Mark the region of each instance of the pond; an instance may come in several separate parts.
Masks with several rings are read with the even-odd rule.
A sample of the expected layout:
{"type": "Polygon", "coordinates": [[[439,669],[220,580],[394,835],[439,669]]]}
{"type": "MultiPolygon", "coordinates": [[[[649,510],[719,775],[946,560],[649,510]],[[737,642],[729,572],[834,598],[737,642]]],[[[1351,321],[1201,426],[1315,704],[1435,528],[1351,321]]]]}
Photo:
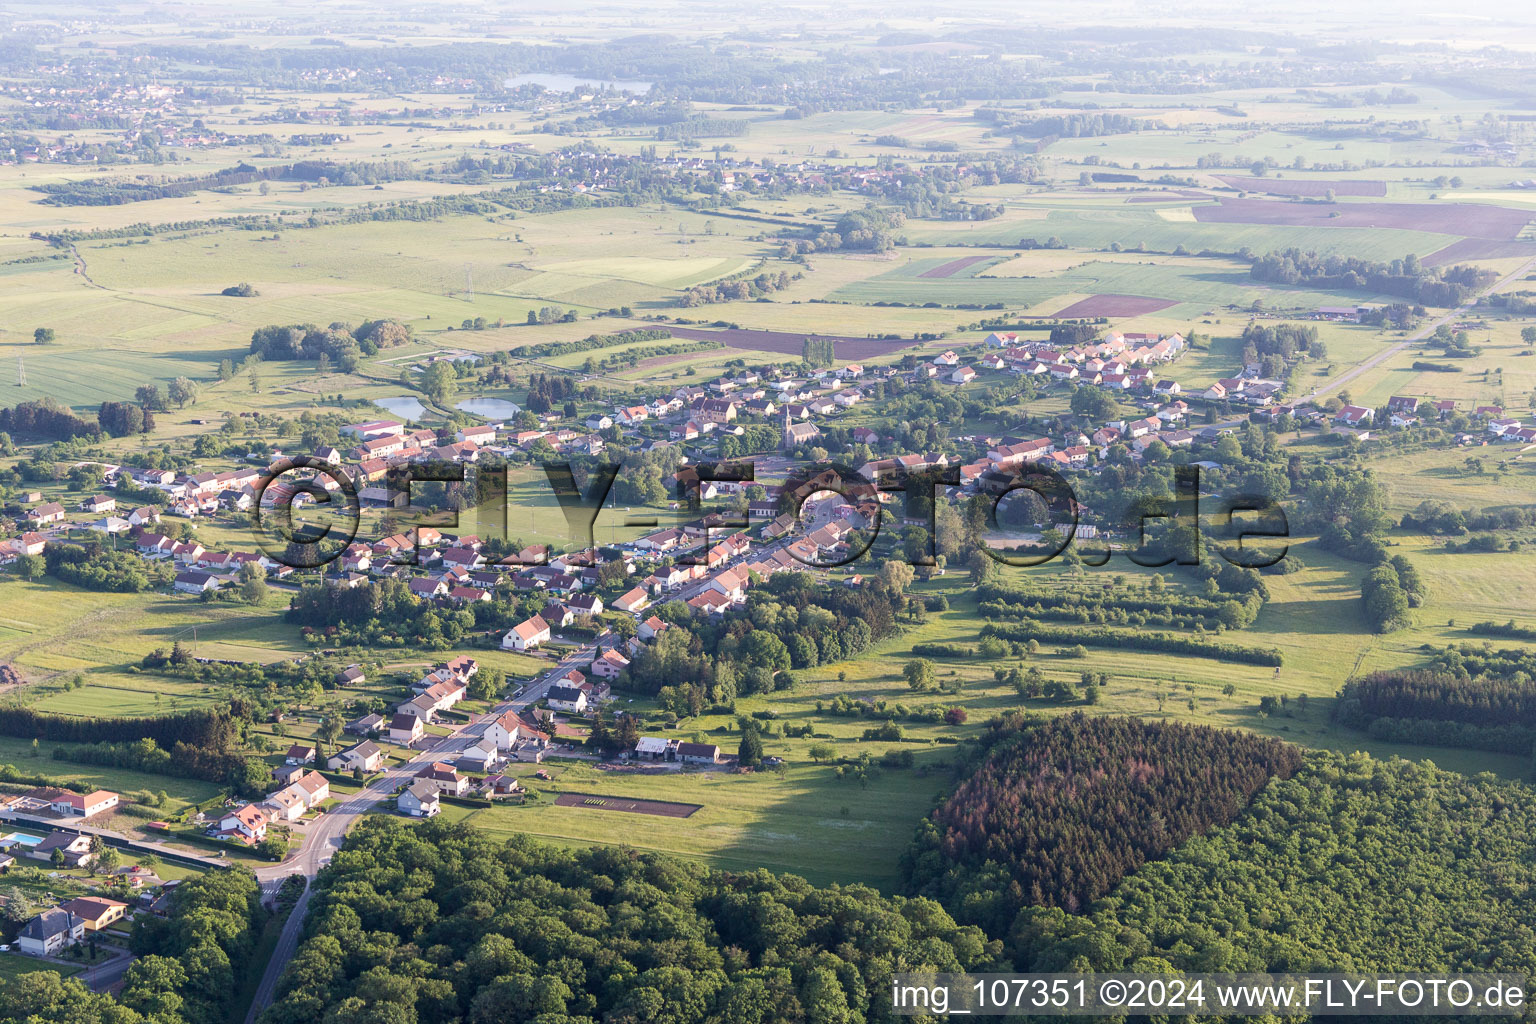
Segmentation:
{"type": "Polygon", "coordinates": [[[652,90],[653,82],[634,80],[619,80],[607,81],[586,77],[555,73],[525,73],[505,79],[503,84],[507,88],[516,88],[523,85],[536,84],[549,91],[563,93],[583,89],[594,89],[602,87],[609,87],[625,92],[644,94],[652,90]]]}
{"type": "Polygon", "coordinates": [[[503,399],[491,398],[474,398],[457,402],[455,409],[491,420],[505,420],[516,416],[522,410],[517,404],[503,399]]]}
{"type": "Polygon", "coordinates": [[[393,415],[406,420],[419,420],[426,414],[426,408],[415,396],[396,396],[392,397],[372,399],[373,404],[384,408],[393,415]]]}

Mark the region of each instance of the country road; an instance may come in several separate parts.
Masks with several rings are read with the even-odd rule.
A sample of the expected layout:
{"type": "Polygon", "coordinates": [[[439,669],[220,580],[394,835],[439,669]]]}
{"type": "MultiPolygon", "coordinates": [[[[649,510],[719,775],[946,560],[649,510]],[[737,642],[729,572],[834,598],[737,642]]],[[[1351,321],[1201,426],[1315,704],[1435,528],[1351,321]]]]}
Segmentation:
{"type": "MultiPolygon", "coordinates": [[[[509,710],[523,711],[544,696],[551,683],[574,667],[590,661],[598,645],[612,636],[609,632],[577,650],[535,680],[519,697],[501,702],[494,709],[437,741],[412,759],[388,771],[339,806],[322,815],[307,827],[300,850],[280,864],[256,869],[256,874],[266,892],[275,893],[282,880],[292,875],[302,875],[311,883],[340,847],[347,832],[370,810],[389,799],[397,788],[429,763],[458,753],[482,733],[489,723],[509,710]]],[[[251,1024],[272,1001],[281,974],[296,953],[310,900],[311,888],[308,884],[283,926],[272,956],[265,969],[244,1021],[251,1024]]]]}
{"type": "MultiPolygon", "coordinates": [[[[1293,400],[1296,405],[1306,401],[1315,401],[1338,389],[1414,344],[1428,338],[1440,325],[1452,323],[1464,316],[1475,302],[1498,291],[1536,268],[1536,256],[1500,278],[1466,302],[1431,321],[1408,336],[1380,351],[1345,372],[1314,388],[1304,395],[1295,396],[1293,400]]],[[[1219,428],[1238,427],[1247,422],[1247,417],[1213,425],[1219,428]]]]}
{"type": "MultiPolygon", "coordinates": [[[[530,684],[518,697],[504,701],[486,714],[439,739],[431,747],[381,777],[309,826],[299,852],[280,864],[256,869],[257,878],[274,893],[283,879],[297,873],[312,881],[341,845],[346,833],[365,813],[393,795],[396,788],[429,763],[460,751],[477,739],[492,720],[509,710],[523,711],[543,697],[552,683],[571,669],[590,662],[598,648],[611,641],[613,634],[608,632],[573,652],[530,684]]],[[[283,970],[296,952],[311,893],[308,885],[284,926],[271,959],[267,964],[245,1020],[251,1024],[272,1001],[283,970]]],[[[721,569],[764,556],[789,543],[785,540],[753,549],[722,564],[721,569]]],[[[819,502],[812,512],[813,528],[831,517],[836,502],[819,502]]],[[[696,580],[669,596],[685,601],[703,591],[704,583],[696,580]]]]}
{"type": "Polygon", "coordinates": [[[1536,256],[1500,278],[1466,302],[1423,326],[1407,337],[1372,356],[1348,371],[1309,392],[1305,399],[1315,399],[1339,388],[1407,348],[1411,344],[1421,341],[1432,335],[1439,326],[1453,322],[1464,316],[1471,306],[1481,299],[1500,290],[1536,267],[1536,256]]]}

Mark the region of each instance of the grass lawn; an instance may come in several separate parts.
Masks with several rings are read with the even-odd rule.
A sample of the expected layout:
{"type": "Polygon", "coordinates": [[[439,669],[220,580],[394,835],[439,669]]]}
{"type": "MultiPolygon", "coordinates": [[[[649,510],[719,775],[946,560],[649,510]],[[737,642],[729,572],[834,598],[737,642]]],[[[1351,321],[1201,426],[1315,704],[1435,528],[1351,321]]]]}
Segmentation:
{"type": "Polygon", "coordinates": [[[128,769],[81,764],[52,758],[53,751],[60,748],[67,749],[76,745],[44,741],[39,746],[38,756],[34,757],[30,740],[0,736],[0,764],[12,764],[23,774],[39,774],[59,780],[84,783],[93,787],[123,793],[139,790],[165,791],[170,799],[164,813],[173,814],[187,806],[213,797],[220,790],[213,783],[140,772],[128,769]]]}
{"type": "MultiPolygon", "coordinates": [[[[275,602],[263,608],[222,604],[207,604],[166,594],[126,594],[89,591],[49,579],[29,583],[9,576],[0,580],[0,625],[14,632],[0,636],[0,658],[15,663],[35,677],[55,673],[85,671],[89,682],[92,670],[110,670],[114,687],[123,687],[122,670],[156,648],[168,648],[178,639],[191,646],[196,629],[196,654],[211,657],[240,657],[242,651],[252,660],[267,660],[304,651],[295,630],[282,628],[278,620],[282,608],[275,602]]],[[[167,686],[164,692],[175,692],[175,686],[167,686]]]]}
{"type": "Polygon", "coordinates": [[[864,882],[891,891],[897,882],[896,863],[916,824],[945,786],[939,777],[921,777],[914,771],[889,771],[863,789],[856,781],[834,779],[831,766],[796,765],[780,775],[772,772],[738,775],[709,772],[670,773],[656,776],[617,775],[579,764],[545,764],[555,778],[550,784],[532,779],[532,766],[514,772],[542,798],[522,806],[502,806],[469,812],[464,818],[475,827],[494,833],[524,832],[559,843],[579,845],[617,841],[638,848],[698,859],[720,868],[739,870],[761,867],[798,874],[816,882],[864,882]],[[557,792],[591,793],[700,804],[702,809],[685,819],[553,805],[557,792]]]}
{"type": "Polygon", "coordinates": [[[40,972],[51,971],[66,977],[79,973],[83,968],[79,966],[40,961],[31,957],[13,953],[0,953],[0,982],[12,982],[20,979],[23,975],[40,972]]]}

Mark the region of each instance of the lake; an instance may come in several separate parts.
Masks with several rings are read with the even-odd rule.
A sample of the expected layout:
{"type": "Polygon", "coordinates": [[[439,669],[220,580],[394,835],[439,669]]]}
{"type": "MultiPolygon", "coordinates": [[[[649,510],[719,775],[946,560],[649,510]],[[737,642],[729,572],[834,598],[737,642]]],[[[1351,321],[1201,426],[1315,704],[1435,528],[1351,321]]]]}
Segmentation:
{"type": "Polygon", "coordinates": [[[528,73],[518,75],[504,80],[504,88],[514,88],[529,84],[539,85],[549,91],[562,93],[571,92],[581,89],[614,88],[624,92],[644,94],[652,90],[653,82],[634,80],[619,80],[609,81],[557,73],[528,73]]]}
{"type": "Polygon", "coordinates": [[[491,398],[474,398],[457,402],[455,409],[491,420],[505,420],[516,416],[522,409],[514,403],[503,399],[491,398]]]}
{"type": "Polygon", "coordinates": [[[397,396],[393,397],[372,399],[373,404],[384,408],[393,415],[406,420],[419,420],[426,412],[426,408],[415,396],[397,396]]]}

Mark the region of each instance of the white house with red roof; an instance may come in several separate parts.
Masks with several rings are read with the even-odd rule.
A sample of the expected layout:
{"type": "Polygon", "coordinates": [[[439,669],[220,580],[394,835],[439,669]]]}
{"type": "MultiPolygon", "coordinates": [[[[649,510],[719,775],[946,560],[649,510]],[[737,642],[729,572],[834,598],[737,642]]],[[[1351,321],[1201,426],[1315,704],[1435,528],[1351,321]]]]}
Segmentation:
{"type": "Polygon", "coordinates": [[[56,795],[50,804],[50,808],[57,814],[87,818],[107,811],[117,806],[119,802],[119,795],[113,792],[98,790],[86,794],[72,793],[61,793],[56,795]]]}
{"type": "Polygon", "coordinates": [[[503,638],[501,645],[503,649],[526,651],[534,648],[550,640],[551,632],[550,627],[538,614],[514,626],[503,638]]]}

